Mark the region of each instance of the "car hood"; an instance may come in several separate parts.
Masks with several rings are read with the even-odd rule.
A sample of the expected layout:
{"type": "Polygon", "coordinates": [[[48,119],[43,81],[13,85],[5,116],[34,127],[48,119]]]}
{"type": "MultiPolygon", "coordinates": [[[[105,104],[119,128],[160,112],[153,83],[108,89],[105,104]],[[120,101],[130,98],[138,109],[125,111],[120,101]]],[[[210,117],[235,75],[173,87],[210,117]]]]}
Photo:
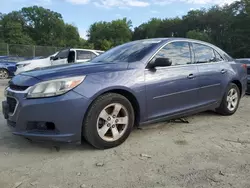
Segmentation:
{"type": "Polygon", "coordinates": [[[49,58],[44,58],[42,59],[35,59],[23,61],[17,63],[17,65],[27,64],[34,63],[49,63],[50,65],[50,61],[49,58]]]}
{"type": "Polygon", "coordinates": [[[125,70],[129,67],[127,62],[115,63],[93,63],[89,62],[91,63],[78,63],[70,65],[64,65],[54,66],[37,70],[25,72],[21,73],[20,75],[36,78],[43,81],[56,79],[68,77],[86,75],[101,72],[109,72],[125,70]]]}
{"type": "Polygon", "coordinates": [[[8,62],[10,61],[6,62],[1,62],[1,59],[0,61],[0,65],[16,65],[16,62],[8,62]]]}

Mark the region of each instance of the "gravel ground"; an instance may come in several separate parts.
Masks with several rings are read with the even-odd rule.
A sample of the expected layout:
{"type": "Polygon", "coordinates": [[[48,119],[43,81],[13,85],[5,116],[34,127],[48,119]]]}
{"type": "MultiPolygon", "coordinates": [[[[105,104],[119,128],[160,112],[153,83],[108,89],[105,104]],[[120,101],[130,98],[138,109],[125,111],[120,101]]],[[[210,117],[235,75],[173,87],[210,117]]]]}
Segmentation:
{"type": "MultiPolygon", "coordinates": [[[[31,187],[44,188],[78,188],[82,187],[91,188],[100,188],[104,187],[113,188],[128,188],[132,187],[145,188],[178,188],[182,187],[193,188],[211,187],[212,188],[250,188],[250,118],[249,114],[250,108],[250,97],[246,97],[242,99],[238,112],[234,116],[228,117],[223,117],[211,112],[202,113],[197,115],[188,117],[189,124],[185,123],[165,123],[149,126],[142,129],[134,130],[126,142],[120,146],[116,148],[103,151],[96,150],[86,144],[80,145],[62,145],[59,151],[51,145],[47,145],[29,142],[23,138],[12,135],[2,115],[0,115],[0,188],[27,188],[31,187]]],[[[0,82],[1,101],[4,86],[0,82]]]]}

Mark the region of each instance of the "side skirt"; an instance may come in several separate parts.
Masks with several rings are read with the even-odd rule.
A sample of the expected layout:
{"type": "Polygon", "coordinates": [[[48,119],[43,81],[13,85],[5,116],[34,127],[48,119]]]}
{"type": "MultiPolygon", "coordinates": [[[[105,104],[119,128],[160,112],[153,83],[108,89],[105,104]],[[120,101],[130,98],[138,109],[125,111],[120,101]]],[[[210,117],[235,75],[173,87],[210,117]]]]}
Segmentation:
{"type": "Polygon", "coordinates": [[[218,102],[204,106],[199,107],[194,109],[191,109],[189,110],[176,113],[166,116],[160,117],[156,119],[150,120],[145,122],[141,122],[139,125],[139,127],[144,126],[151,124],[156,123],[167,121],[173,119],[180,118],[196,114],[202,112],[210,110],[216,110],[214,109],[218,108],[219,104],[218,102]]]}

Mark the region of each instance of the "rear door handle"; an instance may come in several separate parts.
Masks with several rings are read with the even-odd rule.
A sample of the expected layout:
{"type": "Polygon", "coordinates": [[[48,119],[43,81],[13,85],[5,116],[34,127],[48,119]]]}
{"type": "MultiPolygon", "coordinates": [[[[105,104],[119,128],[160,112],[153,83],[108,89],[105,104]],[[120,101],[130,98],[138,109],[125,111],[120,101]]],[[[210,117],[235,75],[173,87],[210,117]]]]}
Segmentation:
{"type": "Polygon", "coordinates": [[[228,70],[222,69],[221,72],[223,74],[225,74],[227,71],[228,70]]]}
{"type": "Polygon", "coordinates": [[[190,74],[186,77],[189,79],[191,79],[195,78],[194,74],[190,74]]]}

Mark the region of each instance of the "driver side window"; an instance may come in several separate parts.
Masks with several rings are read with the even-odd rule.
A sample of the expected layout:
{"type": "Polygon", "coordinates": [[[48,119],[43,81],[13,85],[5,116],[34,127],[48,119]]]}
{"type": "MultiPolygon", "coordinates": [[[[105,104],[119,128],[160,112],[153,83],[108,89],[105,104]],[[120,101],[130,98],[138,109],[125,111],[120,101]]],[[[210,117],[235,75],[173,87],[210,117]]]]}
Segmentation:
{"type": "Polygon", "coordinates": [[[67,49],[65,50],[63,50],[58,53],[55,58],[56,59],[63,59],[68,58],[69,52],[69,50],[67,49]]]}
{"type": "Polygon", "coordinates": [[[172,62],[172,66],[174,66],[190,64],[192,63],[192,61],[189,44],[188,42],[173,42],[169,44],[168,44],[161,49],[156,55],[154,59],[161,58],[167,58],[172,62]]]}

